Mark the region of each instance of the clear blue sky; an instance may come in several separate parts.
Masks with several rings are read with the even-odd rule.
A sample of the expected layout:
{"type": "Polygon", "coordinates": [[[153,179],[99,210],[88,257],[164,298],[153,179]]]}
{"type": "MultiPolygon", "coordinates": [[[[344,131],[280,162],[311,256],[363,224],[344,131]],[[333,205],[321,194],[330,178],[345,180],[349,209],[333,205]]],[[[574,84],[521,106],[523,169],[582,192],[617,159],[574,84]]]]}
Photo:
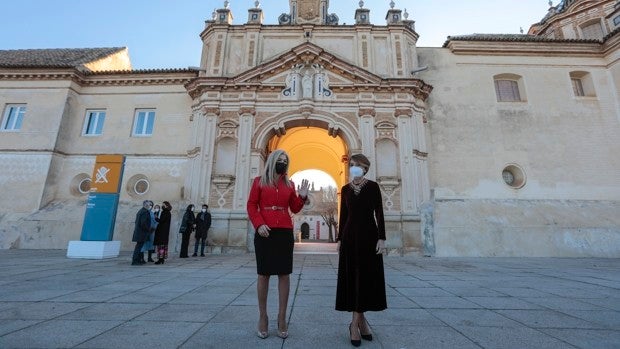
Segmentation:
{"type": "MultiPolygon", "coordinates": [[[[199,65],[201,50],[201,42],[198,36],[204,27],[204,21],[210,18],[213,9],[222,7],[224,0],[2,0],[2,18],[0,25],[0,49],[109,47],[128,46],[134,69],[167,68],[180,68],[199,65]]],[[[531,24],[538,22],[548,11],[548,0],[395,0],[397,9],[407,9],[410,19],[416,21],[416,30],[420,35],[418,46],[440,47],[448,35],[459,35],[475,33],[518,33],[521,26],[526,32],[531,24]]],[[[355,10],[358,6],[358,0],[331,0],[330,12],[338,15],[341,23],[352,24],[355,10]]],[[[277,24],[277,17],[284,12],[288,12],[288,0],[262,0],[266,24],[277,24]]],[[[389,0],[367,0],[365,6],[371,10],[371,23],[384,26],[386,13],[389,8],[389,0]]],[[[235,19],[233,24],[241,24],[247,21],[247,9],[254,6],[254,0],[229,0],[235,19]]]]}

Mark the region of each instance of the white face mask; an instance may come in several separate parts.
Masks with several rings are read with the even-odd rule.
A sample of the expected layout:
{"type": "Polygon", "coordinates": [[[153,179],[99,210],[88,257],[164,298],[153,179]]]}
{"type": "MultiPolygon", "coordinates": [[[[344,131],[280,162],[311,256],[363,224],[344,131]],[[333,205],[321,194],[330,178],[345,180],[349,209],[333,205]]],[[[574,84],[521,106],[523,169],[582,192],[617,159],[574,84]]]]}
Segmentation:
{"type": "Polygon", "coordinates": [[[206,212],[207,210],[203,208],[202,211],[202,212],[206,212]]]}
{"type": "Polygon", "coordinates": [[[349,168],[350,179],[352,180],[356,178],[360,178],[363,177],[364,173],[363,169],[361,167],[357,166],[353,166],[349,168]]]}

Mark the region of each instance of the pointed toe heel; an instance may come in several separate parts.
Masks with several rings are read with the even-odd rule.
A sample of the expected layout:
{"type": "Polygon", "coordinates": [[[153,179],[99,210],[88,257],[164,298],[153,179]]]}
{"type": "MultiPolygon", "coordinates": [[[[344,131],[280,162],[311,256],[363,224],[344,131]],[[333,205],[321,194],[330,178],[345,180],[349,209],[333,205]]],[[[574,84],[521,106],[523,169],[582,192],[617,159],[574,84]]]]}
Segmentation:
{"type": "Polygon", "coordinates": [[[288,330],[282,331],[280,330],[279,321],[278,323],[278,337],[283,338],[281,339],[286,339],[288,336],[288,330]]]}

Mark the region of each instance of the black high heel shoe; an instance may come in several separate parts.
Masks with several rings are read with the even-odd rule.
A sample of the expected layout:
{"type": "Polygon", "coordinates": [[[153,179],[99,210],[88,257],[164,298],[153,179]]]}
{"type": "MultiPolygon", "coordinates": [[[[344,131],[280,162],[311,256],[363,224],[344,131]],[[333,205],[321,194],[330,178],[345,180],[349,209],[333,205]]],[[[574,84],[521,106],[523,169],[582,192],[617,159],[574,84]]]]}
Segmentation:
{"type": "Polygon", "coordinates": [[[349,326],[350,336],[350,340],[351,344],[355,347],[357,347],[361,346],[361,339],[356,340],[352,339],[352,324],[351,322],[349,326]]]}
{"type": "MultiPolygon", "coordinates": [[[[372,341],[373,339],[372,333],[364,334],[362,332],[360,327],[360,332],[361,338],[367,341],[372,341]]],[[[366,320],[366,324],[370,330],[370,327],[367,321],[366,320]]]]}

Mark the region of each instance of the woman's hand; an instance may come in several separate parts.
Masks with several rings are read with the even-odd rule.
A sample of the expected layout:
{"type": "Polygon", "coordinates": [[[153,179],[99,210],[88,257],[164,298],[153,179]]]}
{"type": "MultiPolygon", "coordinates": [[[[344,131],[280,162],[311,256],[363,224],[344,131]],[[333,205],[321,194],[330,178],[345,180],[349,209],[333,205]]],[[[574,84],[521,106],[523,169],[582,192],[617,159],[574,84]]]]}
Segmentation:
{"type": "Polygon", "coordinates": [[[309,186],[309,182],[307,179],[303,179],[301,183],[300,189],[298,191],[298,195],[304,199],[308,197],[309,186]]]}
{"type": "Polygon", "coordinates": [[[376,248],[376,252],[377,254],[381,254],[385,252],[386,251],[385,244],[385,240],[378,240],[377,243],[376,248]]]}
{"type": "Polygon", "coordinates": [[[257,232],[260,236],[265,237],[269,237],[269,233],[270,229],[267,225],[263,224],[264,225],[259,226],[257,230],[257,232]]]}

